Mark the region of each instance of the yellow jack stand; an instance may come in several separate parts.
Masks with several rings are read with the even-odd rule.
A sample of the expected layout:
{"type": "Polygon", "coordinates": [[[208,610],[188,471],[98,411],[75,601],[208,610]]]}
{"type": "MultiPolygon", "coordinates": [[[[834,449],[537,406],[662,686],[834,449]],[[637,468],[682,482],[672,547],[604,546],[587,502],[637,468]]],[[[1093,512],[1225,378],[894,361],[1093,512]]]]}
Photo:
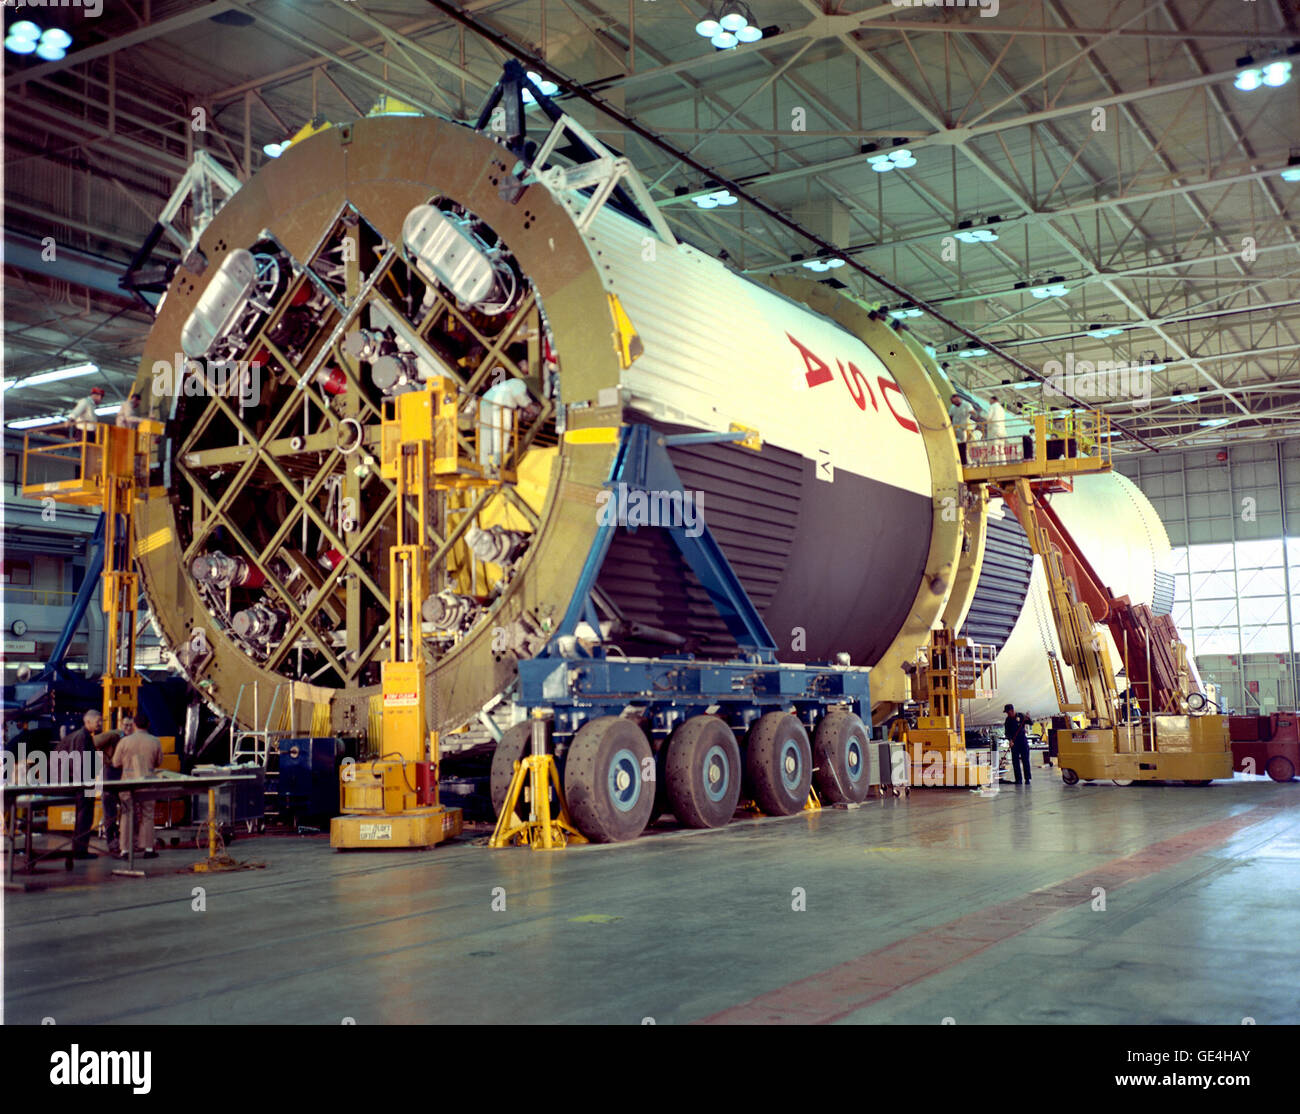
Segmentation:
{"type": "Polygon", "coordinates": [[[546,752],[546,712],[542,709],[534,709],[532,717],[531,753],[514,763],[514,774],[488,846],[495,848],[518,844],[545,850],[560,849],[571,843],[584,843],[588,842],[573,824],[565,803],[557,765],[553,756],[546,752]],[[525,783],[528,787],[529,818],[525,820],[519,818],[515,810],[524,792],[525,783]],[[558,816],[552,816],[549,790],[553,785],[559,808],[558,816]]]}

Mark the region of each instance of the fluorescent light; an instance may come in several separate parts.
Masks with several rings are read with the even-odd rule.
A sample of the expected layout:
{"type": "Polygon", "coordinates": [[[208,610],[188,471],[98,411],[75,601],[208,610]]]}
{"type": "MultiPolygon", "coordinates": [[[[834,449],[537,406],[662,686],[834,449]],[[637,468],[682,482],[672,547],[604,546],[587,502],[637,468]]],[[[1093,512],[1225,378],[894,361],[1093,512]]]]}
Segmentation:
{"type": "Polygon", "coordinates": [[[959,241],[967,243],[992,242],[998,239],[997,233],[990,229],[965,229],[954,232],[959,241]]]}
{"type": "Polygon", "coordinates": [[[1039,385],[1038,381],[1034,380],[1029,380],[1010,384],[1012,390],[1021,390],[1030,389],[1039,385]]]}
{"type": "Polygon", "coordinates": [[[1124,329],[1097,324],[1091,327],[1087,331],[1087,335],[1096,338],[1101,339],[1122,334],[1124,329]]]}
{"type": "Polygon", "coordinates": [[[729,32],[735,32],[739,31],[748,25],[748,20],[745,15],[737,11],[730,11],[720,17],[720,25],[723,30],[729,32]]]}
{"type": "Polygon", "coordinates": [[[1281,176],[1285,181],[1292,182],[1300,181],[1300,165],[1295,165],[1284,168],[1281,172],[1281,176]]]}
{"type": "Polygon", "coordinates": [[[5,391],[55,382],[97,373],[99,369],[95,364],[85,364],[63,369],[42,373],[19,380],[4,380],[4,386],[5,391]]]}
{"type": "Polygon", "coordinates": [[[1252,91],[1258,88],[1262,82],[1263,73],[1258,69],[1251,68],[1240,71],[1234,81],[1234,87],[1241,91],[1252,91]]]}
{"type": "Polygon", "coordinates": [[[988,355],[988,350],[981,347],[976,348],[962,349],[956,353],[959,358],[972,358],[986,356],[988,355]]]}
{"type": "Polygon", "coordinates": [[[22,38],[15,38],[12,33],[4,39],[4,45],[10,52],[21,55],[27,55],[37,51],[37,40],[22,38]]]}
{"type": "Polygon", "coordinates": [[[733,48],[737,45],[738,40],[735,34],[726,30],[720,30],[709,40],[715,48],[724,50],[733,48]]]}
{"type": "Polygon", "coordinates": [[[7,37],[34,42],[38,41],[42,35],[41,29],[33,22],[24,20],[13,23],[9,29],[7,37]]]}
{"type": "Polygon", "coordinates": [[[52,28],[46,31],[41,36],[41,43],[48,43],[53,46],[60,49],[65,49],[72,44],[72,37],[67,31],[60,28],[52,28]]]}
{"type": "Polygon", "coordinates": [[[1194,392],[1189,394],[1179,394],[1171,396],[1168,401],[1172,403],[1178,403],[1194,401],[1199,397],[1194,392]]]}
{"type": "Polygon", "coordinates": [[[1218,427],[1229,423],[1233,419],[1227,418],[1216,418],[1214,419],[1202,420],[1197,423],[1202,427],[1218,427]]]}
{"type": "Polygon", "coordinates": [[[1054,282],[1030,288],[1030,293],[1034,298],[1043,299],[1058,297],[1062,297],[1069,293],[1069,287],[1062,282],[1054,282]]]}
{"type": "Polygon", "coordinates": [[[62,416],[44,416],[7,422],[8,428],[15,429],[29,429],[62,423],[67,420],[62,416]]]}
{"type": "Polygon", "coordinates": [[[914,307],[904,307],[889,311],[889,315],[893,318],[897,320],[920,317],[924,314],[920,308],[914,307]]]}
{"type": "Polygon", "coordinates": [[[758,41],[763,38],[763,31],[755,25],[748,25],[736,32],[736,37],[740,42],[747,43],[758,41]]]}
{"type": "Polygon", "coordinates": [[[710,39],[721,30],[721,25],[714,18],[708,17],[696,24],[695,29],[696,33],[701,36],[710,39]]]}
{"type": "Polygon", "coordinates": [[[46,61],[58,61],[66,58],[66,49],[55,45],[43,39],[36,46],[35,52],[38,57],[46,61]]]}
{"type": "Polygon", "coordinates": [[[117,414],[121,407],[121,403],[101,406],[94,409],[94,414],[99,415],[117,414]]]}

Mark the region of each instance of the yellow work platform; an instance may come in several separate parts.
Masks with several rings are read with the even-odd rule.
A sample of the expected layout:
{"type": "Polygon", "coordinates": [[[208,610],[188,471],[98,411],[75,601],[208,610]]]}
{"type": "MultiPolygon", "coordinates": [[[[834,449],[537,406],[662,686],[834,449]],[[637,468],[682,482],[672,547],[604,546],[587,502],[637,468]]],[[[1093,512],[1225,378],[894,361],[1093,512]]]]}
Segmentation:
{"type": "Polygon", "coordinates": [[[1112,467],[1110,417],[1096,411],[1063,411],[1057,413],[1033,415],[1033,433],[988,440],[967,441],[963,477],[966,483],[1003,481],[1021,478],[1033,480],[1109,471],[1112,467]]]}

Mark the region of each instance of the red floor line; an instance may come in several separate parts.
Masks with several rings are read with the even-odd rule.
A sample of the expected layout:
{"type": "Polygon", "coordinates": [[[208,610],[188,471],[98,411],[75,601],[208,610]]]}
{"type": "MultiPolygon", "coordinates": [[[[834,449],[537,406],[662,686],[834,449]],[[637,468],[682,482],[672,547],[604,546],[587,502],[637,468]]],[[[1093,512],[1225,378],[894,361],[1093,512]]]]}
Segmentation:
{"type": "Polygon", "coordinates": [[[702,1019],[700,1024],[817,1024],[831,1022],[946,970],[1030,928],[1065,908],[1092,901],[1094,885],[1110,890],[1164,870],[1224,842],[1238,832],[1277,815],[1274,809],[1256,807],[1230,818],[1205,825],[1016,898],[980,910],[916,934],[702,1019]]]}

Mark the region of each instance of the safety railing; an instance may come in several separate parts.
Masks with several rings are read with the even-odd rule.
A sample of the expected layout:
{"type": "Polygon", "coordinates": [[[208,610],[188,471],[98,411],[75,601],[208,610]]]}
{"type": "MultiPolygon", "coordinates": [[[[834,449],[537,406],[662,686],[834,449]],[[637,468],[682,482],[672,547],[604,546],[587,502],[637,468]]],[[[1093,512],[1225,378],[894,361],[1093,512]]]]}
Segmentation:
{"type": "Polygon", "coordinates": [[[1070,410],[1022,416],[1013,415],[992,430],[975,428],[962,447],[964,475],[968,481],[1019,477],[1034,478],[1106,471],[1112,467],[1111,430],[1110,418],[1104,413],[1087,410],[1070,410]]]}

